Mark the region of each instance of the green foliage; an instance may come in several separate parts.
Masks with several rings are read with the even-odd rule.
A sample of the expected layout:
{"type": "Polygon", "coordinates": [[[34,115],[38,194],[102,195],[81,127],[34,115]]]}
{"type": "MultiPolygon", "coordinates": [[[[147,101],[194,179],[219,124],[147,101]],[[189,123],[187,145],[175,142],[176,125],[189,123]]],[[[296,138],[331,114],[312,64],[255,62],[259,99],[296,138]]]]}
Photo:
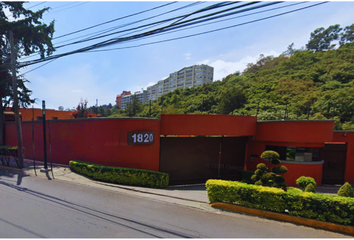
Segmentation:
{"type": "Polygon", "coordinates": [[[237,182],[217,180],[209,180],[206,182],[207,194],[210,203],[218,202],[222,202],[241,205],[247,207],[268,211],[283,213],[287,213],[290,215],[319,220],[320,221],[329,222],[346,225],[354,226],[354,199],[352,198],[340,197],[327,194],[312,193],[308,192],[303,192],[294,188],[289,188],[286,192],[283,190],[278,188],[266,187],[237,182]]]}
{"type": "Polygon", "coordinates": [[[277,174],[283,174],[287,172],[288,170],[285,166],[281,165],[282,166],[277,166],[272,168],[272,172],[276,173],[277,174]]]}
{"type": "Polygon", "coordinates": [[[309,183],[306,187],[304,191],[305,192],[310,192],[315,193],[316,191],[315,190],[315,186],[311,183],[309,183]]]}
{"type": "Polygon", "coordinates": [[[300,186],[303,190],[304,189],[310,184],[313,184],[313,186],[316,186],[317,184],[315,180],[311,177],[302,176],[300,177],[296,180],[296,184],[300,186]]]}
{"type": "Polygon", "coordinates": [[[255,182],[251,179],[254,173],[255,172],[251,171],[244,170],[242,171],[241,172],[241,176],[242,182],[248,183],[252,183],[255,182]]]}
{"type": "Polygon", "coordinates": [[[349,197],[353,198],[354,196],[354,194],[352,186],[347,182],[338,190],[337,195],[340,196],[345,197],[349,197]]]}
{"type": "Polygon", "coordinates": [[[263,172],[268,170],[267,166],[263,163],[259,163],[256,168],[258,169],[256,170],[261,170],[258,172],[261,173],[260,171],[264,171],[263,172]]]}
{"type": "Polygon", "coordinates": [[[113,183],[146,187],[157,188],[164,188],[168,186],[169,180],[169,175],[165,173],[145,170],[125,168],[104,166],[75,160],[75,161],[69,161],[70,169],[75,172],[91,177],[96,180],[113,183]]]}
{"type": "MultiPolygon", "coordinates": [[[[162,95],[157,101],[152,102],[150,111],[150,103],[144,103],[137,111],[136,116],[159,118],[162,110],[166,113],[177,114],[210,114],[257,115],[258,121],[289,119],[299,120],[306,119],[335,119],[335,130],[354,130],[354,24],[342,29],[338,24],[332,26],[315,30],[311,36],[308,45],[308,50],[303,49],[295,49],[292,43],[281,56],[260,56],[256,63],[250,63],[243,73],[238,72],[229,75],[210,84],[183,90],[179,89],[162,95]],[[339,45],[333,47],[339,40],[339,45]]],[[[128,113],[114,113],[113,116],[122,116],[129,115],[128,113]]]]}
{"type": "MultiPolygon", "coordinates": [[[[269,169],[264,163],[261,163],[257,165],[257,168],[254,174],[251,178],[254,184],[259,185],[280,188],[286,187],[285,181],[286,181],[284,177],[277,174],[283,174],[287,172],[287,168],[284,166],[279,166],[273,167],[270,172],[269,169]]],[[[273,151],[265,151],[261,154],[261,158],[262,158],[269,161],[269,168],[271,163],[275,165],[276,165],[280,164],[279,155],[277,152],[273,151]]]]}
{"type": "Polygon", "coordinates": [[[261,155],[260,157],[265,160],[269,160],[267,161],[274,159],[279,159],[279,157],[280,157],[278,153],[274,151],[264,151],[261,155]]]}

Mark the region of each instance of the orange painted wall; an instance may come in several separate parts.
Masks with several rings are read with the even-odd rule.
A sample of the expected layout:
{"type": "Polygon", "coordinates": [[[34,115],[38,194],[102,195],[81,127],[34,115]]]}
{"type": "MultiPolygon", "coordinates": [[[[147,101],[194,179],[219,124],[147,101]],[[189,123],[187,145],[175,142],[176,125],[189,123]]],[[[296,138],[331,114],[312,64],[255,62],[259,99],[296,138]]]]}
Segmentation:
{"type": "Polygon", "coordinates": [[[257,131],[256,135],[255,140],[260,141],[292,142],[317,143],[321,143],[328,142],[332,141],[333,137],[333,133],[334,121],[272,121],[268,122],[257,122],[257,131]]]}
{"type": "MultiPolygon", "coordinates": [[[[305,147],[324,147],[324,143],[306,143],[272,142],[266,142],[256,141],[251,137],[249,137],[247,148],[245,156],[245,170],[249,170],[252,171],[256,170],[257,164],[262,163],[268,163],[261,159],[260,156],[265,150],[266,145],[284,146],[305,147]],[[258,155],[259,157],[253,157],[253,162],[250,161],[251,155],[258,155]]],[[[321,185],[322,181],[322,164],[317,165],[299,164],[281,163],[288,168],[288,172],[283,175],[286,179],[286,184],[290,186],[296,186],[296,179],[302,176],[309,176],[314,178],[319,186],[321,185]]]]}
{"type": "MultiPolygon", "coordinates": [[[[21,114],[22,118],[22,121],[32,121],[33,116],[34,114],[34,121],[38,120],[37,119],[37,117],[42,117],[42,109],[34,109],[30,108],[24,109],[25,108],[20,108],[19,110],[21,114]]],[[[73,118],[70,111],[63,111],[47,109],[46,112],[46,118],[47,120],[51,120],[54,118],[52,117],[57,117],[59,119],[71,119],[73,118]]],[[[7,108],[7,111],[13,111],[9,108],[7,108]]],[[[95,117],[96,117],[95,113],[94,116],[95,117]]]]}
{"type": "Polygon", "coordinates": [[[161,134],[164,135],[217,135],[240,136],[244,136],[255,135],[256,129],[256,117],[246,116],[222,115],[202,115],[182,114],[180,115],[161,115],[161,134]]]}
{"type": "MultiPolygon", "coordinates": [[[[136,119],[126,119],[108,118],[104,119],[94,118],[90,119],[60,120],[50,121],[50,126],[52,149],[52,159],[54,163],[68,164],[70,160],[80,160],[110,166],[115,166],[159,171],[160,136],[160,121],[156,120],[136,119]],[[155,137],[154,144],[144,145],[127,145],[127,135],[128,131],[151,131],[155,132],[155,137]]],[[[32,146],[32,122],[22,122],[23,139],[26,158],[43,160],[43,140],[42,123],[38,121],[34,122],[35,136],[35,156],[33,155],[32,146]]],[[[15,123],[6,123],[6,136],[5,140],[7,145],[16,145],[15,123]]],[[[47,122],[47,156],[48,162],[50,162],[49,135],[48,120],[47,122]]]]}
{"type": "Polygon", "coordinates": [[[335,131],[334,134],[333,142],[346,142],[347,144],[347,156],[346,160],[345,181],[350,183],[354,183],[354,132],[352,131],[347,131],[349,132],[343,131],[335,131]]]}

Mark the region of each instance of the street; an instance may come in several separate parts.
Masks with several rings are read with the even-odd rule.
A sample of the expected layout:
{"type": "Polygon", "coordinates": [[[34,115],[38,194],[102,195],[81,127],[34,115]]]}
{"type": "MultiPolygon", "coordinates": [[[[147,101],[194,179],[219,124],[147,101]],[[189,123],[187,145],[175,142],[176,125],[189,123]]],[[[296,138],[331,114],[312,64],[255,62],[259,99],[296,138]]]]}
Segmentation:
{"type": "Polygon", "coordinates": [[[141,238],[145,237],[162,238],[264,238],[276,237],[285,238],[291,237],[300,238],[349,237],[345,235],[266,219],[212,209],[206,204],[206,210],[199,209],[143,197],[142,196],[126,194],[112,190],[72,183],[50,178],[50,172],[47,178],[27,176],[23,173],[9,170],[0,169],[0,238],[23,238],[31,237],[40,238],[44,237],[57,238],[61,237],[70,238],[101,238],[105,237],[116,238],[141,238]]]}

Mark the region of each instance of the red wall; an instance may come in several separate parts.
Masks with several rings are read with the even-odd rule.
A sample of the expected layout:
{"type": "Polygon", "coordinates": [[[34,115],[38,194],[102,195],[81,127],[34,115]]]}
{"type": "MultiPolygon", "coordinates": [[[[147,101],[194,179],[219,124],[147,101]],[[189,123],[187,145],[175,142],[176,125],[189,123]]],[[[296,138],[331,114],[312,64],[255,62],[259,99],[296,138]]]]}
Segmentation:
{"type": "Polygon", "coordinates": [[[354,136],[354,132],[352,131],[348,132],[344,131],[335,131],[334,134],[333,142],[346,142],[347,144],[347,153],[346,164],[345,177],[345,181],[350,183],[354,183],[354,136]]]}
{"type": "MultiPolygon", "coordinates": [[[[37,119],[37,117],[42,117],[42,109],[34,109],[30,108],[24,109],[25,108],[20,108],[19,111],[21,113],[22,121],[31,121],[34,115],[34,121],[38,120],[37,119]]],[[[48,120],[52,120],[54,116],[55,117],[58,119],[72,119],[73,117],[70,111],[63,111],[47,109],[46,112],[46,119],[48,120]]],[[[9,108],[7,108],[7,111],[13,111],[9,108]]],[[[93,113],[94,117],[96,117],[95,113],[94,115],[93,113]]]]}
{"type": "MultiPolygon", "coordinates": [[[[70,160],[80,160],[105,165],[143,169],[157,171],[159,170],[160,134],[160,121],[156,120],[136,119],[114,119],[116,118],[96,119],[83,119],[50,121],[50,126],[52,149],[52,159],[54,163],[68,164],[70,160]],[[144,145],[127,145],[127,135],[128,131],[151,131],[155,132],[155,137],[154,144],[144,145]]],[[[26,158],[33,158],[32,143],[32,122],[22,122],[22,132],[26,158]]],[[[34,122],[35,138],[35,156],[36,160],[43,160],[43,141],[42,122],[34,122]]],[[[5,140],[7,145],[16,145],[16,131],[14,123],[6,123],[6,138],[5,140]]],[[[48,162],[50,162],[49,135],[48,120],[47,125],[47,156],[48,162]]]]}
{"type": "MultiPolygon", "coordinates": [[[[271,121],[269,122],[258,122],[256,135],[254,138],[249,136],[245,160],[245,169],[248,170],[254,171],[258,163],[265,162],[259,157],[254,157],[252,162],[250,161],[251,155],[256,155],[260,156],[265,150],[265,145],[301,147],[324,147],[325,143],[333,141],[333,131],[334,121],[271,121]]],[[[288,172],[284,176],[287,180],[287,184],[290,186],[296,186],[295,180],[299,177],[304,176],[309,176],[314,178],[319,186],[321,185],[322,179],[322,164],[308,165],[310,164],[303,164],[281,163],[288,168],[288,172]]]]}
{"type": "MultiPolygon", "coordinates": [[[[306,176],[313,177],[319,186],[322,184],[322,170],[323,164],[317,164],[313,165],[292,163],[280,163],[288,168],[288,172],[283,175],[286,180],[286,184],[289,186],[296,186],[296,179],[302,176],[306,176]]],[[[260,163],[269,164],[265,161],[258,157],[254,157],[252,163],[250,160],[252,154],[260,156],[265,150],[265,145],[271,144],[268,142],[260,142],[252,141],[250,137],[248,142],[246,154],[245,165],[245,170],[249,170],[252,171],[256,170],[256,166],[260,163]]],[[[294,144],[290,144],[292,145],[287,146],[294,146],[294,144]]],[[[300,146],[306,145],[305,143],[300,146]]]]}
{"type": "Polygon", "coordinates": [[[257,119],[256,117],[246,116],[222,115],[200,115],[184,114],[182,115],[161,115],[161,134],[164,135],[217,135],[240,136],[246,136],[255,135],[256,129],[256,123],[257,119]]]}
{"type": "Polygon", "coordinates": [[[313,143],[320,143],[329,142],[333,140],[333,135],[334,121],[273,121],[269,122],[257,122],[257,131],[256,135],[255,140],[260,141],[294,142],[313,143]]]}

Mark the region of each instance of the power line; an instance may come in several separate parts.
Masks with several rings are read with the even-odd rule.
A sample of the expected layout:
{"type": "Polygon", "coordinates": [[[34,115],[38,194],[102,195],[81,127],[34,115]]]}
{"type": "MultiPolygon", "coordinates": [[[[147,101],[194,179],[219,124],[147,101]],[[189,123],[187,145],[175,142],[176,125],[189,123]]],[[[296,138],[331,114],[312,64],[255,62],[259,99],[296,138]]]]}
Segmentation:
{"type": "Polygon", "coordinates": [[[140,14],[157,9],[163,7],[176,3],[176,2],[177,1],[165,4],[152,8],[142,11],[139,12],[114,19],[98,24],[92,26],[79,30],[62,35],[61,35],[57,37],[53,38],[53,40],[56,39],[60,38],[74,34],[91,29],[106,24],[116,21],[124,19],[130,17],[140,14]]]}
{"type": "MultiPolygon", "coordinates": [[[[191,14],[184,15],[175,17],[163,20],[153,23],[147,24],[132,28],[115,32],[85,39],[63,45],[57,46],[55,47],[56,49],[68,46],[98,39],[110,36],[116,34],[125,32],[135,30],[149,26],[171,21],[174,20],[182,18],[191,14]]],[[[192,19],[177,23],[173,25],[171,24],[162,28],[167,28],[171,26],[180,25],[183,23],[193,21],[197,19],[209,17],[210,16],[219,14],[223,12],[230,11],[234,9],[235,9],[258,3],[259,2],[249,2],[251,3],[247,3],[226,9],[216,12],[215,12],[205,15],[192,19]]],[[[199,12],[199,13],[203,11],[208,11],[212,9],[214,9],[210,6],[197,11],[199,12]]],[[[220,6],[220,4],[215,4],[215,8],[221,7],[220,6]]],[[[161,27],[160,29],[156,29],[158,30],[162,29],[161,27]]],[[[157,30],[152,30],[155,31],[157,30]]]]}
{"type": "MultiPolygon", "coordinates": [[[[309,8],[323,4],[328,2],[321,2],[323,3],[312,4],[314,5],[304,7],[289,11],[262,18],[226,27],[216,29],[208,31],[175,38],[159,41],[148,43],[138,45],[134,46],[119,48],[108,49],[98,50],[93,50],[95,49],[127,41],[138,38],[142,38],[146,35],[141,34],[122,39],[112,39],[109,41],[105,41],[102,43],[96,44],[83,48],[73,51],[57,55],[51,56],[45,59],[36,60],[28,62],[22,62],[20,66],[22,67],[42,62],[51,60],[81,52],[98,52],[107,51],[137,47],[154,44],[159,43],[176,40],[201,35],[214,32],[223,30],[248,24],[272,18],[291,13],[309,8]]],[[[157,34],[150,30],[151,34],[150,35],[157,34]]]]}
{"type": "MultiPolygon", "coordinates": [[[[53,39],[55,39],[83,31],[87,29],[93,28],[97,26],[105,24],[109,22],[112,22],[119,19],[123,19],[132,16],[136,15],[153,10],[159,8],[175,3],[173,2],[174,3],[165,4],[152,8],[139,12],[129,15],[119,18],[115,19],[99,24],[80,30],[75,31],[67,34],[62,35],[56,38],[53,39]]],[[[180,7],[161,14],[156,15],[152,17],[146,18],[142,20],[137,21],[130,23],[133,24],[142,21],[148,20],[153,18],[167,14],[176,11],[193,6],[194,6],[199,4],[203,2],[194,2],[196,3],[189,4],[185,6],[180,7]]],[[[91,36],[89,35],[97,36],[97,33],[106,33],[110,31],[114,30],[120,27],[125,27],[123,26],[129,25],[129,23],[122,26],[114,27],[107,30],[102,30],[98,32],[89,34],[80,37],[91,36]]],[[[36,55],[36,54],[40,52],[38,51],[22,59],[26,59],[30,58],[36,55]]],[[[72,38],[74,39],[65,40],[58,43],[61,43],[66,42],[72,40],[77,40],[77,38],[72,38]]]]}
{"type": "Polygon", "coordinates": [[[283,13],[278,14],[271,16],[255,20],[250,21],[243,23],[230,26],[222,28],[212,30],[200,33],[188,35],[180,37],[169,39],[154,42],[142,44],[134,46],[118,48],[107,49],[99,50],[89,50],[86,52],[101,52],[108,51],[125,49],[130,48],[134,48],[149,45],[166,42],[182,39],[197,36],[215,32],[224,30],[244,25],[261,21],[280,16],[305,9],[323,4],[328,2],[323,2],[321,3],[320,3],[305,7],[298,9],[293,10],[283,13]]]}
{"type": "Polygon", "coordinates": [[[28,8],[26,9],[30,9],[42,4],[47,3],[45,1],[40,3],[39,3],[35,5],[28,8]]]}

